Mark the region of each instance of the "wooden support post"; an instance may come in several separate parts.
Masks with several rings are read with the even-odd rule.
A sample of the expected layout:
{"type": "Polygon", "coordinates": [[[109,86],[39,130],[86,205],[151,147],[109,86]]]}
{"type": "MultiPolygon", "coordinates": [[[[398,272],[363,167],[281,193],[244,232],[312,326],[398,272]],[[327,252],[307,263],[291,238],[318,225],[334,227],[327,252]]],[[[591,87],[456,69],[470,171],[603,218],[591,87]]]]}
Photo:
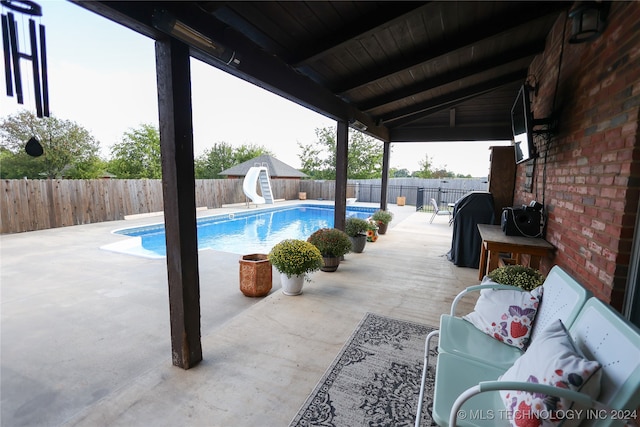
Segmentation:
{"type": "Polygon", "coordinates": [[[387,195],[389,168],[391,147],[391,143],[385,141],[383,147],[383,162],[382,169],[381,192],[380,209],[386,210],[388,202],[387,199],[387,195]]]}
{"type": "Polygon", "coordinates": [[[346,207],[347,174],[348,162],[348,126],[346,121],[337,121],[336,168],[335,195],[334,227],[344,231],[345,227],[346,207]]]}
{"type": "Polygon", "coordinates": [[[199,278],[198,265],[193,140],[190,71],[190,59],[188,46],[174,39],[156,40],[156,59],[161,151],[165,227],[166,233],[166,253],[168,276],[172,358],[173,364],[187,370],[202,361],[199,278]]]}

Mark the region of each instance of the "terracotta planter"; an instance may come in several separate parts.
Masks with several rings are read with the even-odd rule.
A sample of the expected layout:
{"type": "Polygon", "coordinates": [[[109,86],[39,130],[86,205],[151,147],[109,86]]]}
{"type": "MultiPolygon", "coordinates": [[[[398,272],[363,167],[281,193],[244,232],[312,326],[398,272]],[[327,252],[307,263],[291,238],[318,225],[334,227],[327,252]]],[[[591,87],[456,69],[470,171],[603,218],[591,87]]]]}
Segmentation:
{"type": "Polygon", "coordinates": [[[245,296],[254,297],[259,297],[267,295],[272,288],[272,267],[266,254],[251,254],[245,255],[239,260],[240,266],[239,278],[241,291],[245,296]]]}
{"type": "Polygon", "coordinates": [[[321,266],[321,271],[328,272],[335,272],[337,269],[340,263],[340,257],[323,257],[324,264],[322,268],[321,266]]]}
{"type": "Polygon", "coordinates": [[[404,196],[398,196],[397,199],[397,206],[405,206],[406,201],[406,197],[404,196]]]}
{"type": "Polygon", "coordinates": [[[305,277],[304,275],[299,275],[288,277],[285,273],[280,273],[282,293],[289,296],[301,295],[305,277]]]}
{"type": "Polygon", "coordinates": [[[365,235],[358,235],[360,236],[353,237],[349,237],[351,241],[352,245],[352,252],[357,253],[362,253],[365,247],[367,240],[367,236],[365,235]]]}
{"type": "Polygon", "coordinates": [[[306,192],[299,192],[299,200],[306,200],[307,196],[306,192]]]}

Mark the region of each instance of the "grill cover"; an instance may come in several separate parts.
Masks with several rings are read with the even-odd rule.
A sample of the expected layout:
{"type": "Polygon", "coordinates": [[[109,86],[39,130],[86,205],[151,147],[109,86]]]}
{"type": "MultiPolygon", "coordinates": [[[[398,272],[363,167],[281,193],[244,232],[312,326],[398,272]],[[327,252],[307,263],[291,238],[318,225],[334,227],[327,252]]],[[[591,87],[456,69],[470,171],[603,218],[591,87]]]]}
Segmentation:
{"type": "Polygon", "coordinates": [[[494,224],[495,219],[493,198],[491,193],[487,192],[471,192],[458,200],[454,206],[453,217],[453,225],[452,248],[446,257],[457,266],[478,268],[479,264],[481,245],[481,238],[476,224],[494,224]]]}

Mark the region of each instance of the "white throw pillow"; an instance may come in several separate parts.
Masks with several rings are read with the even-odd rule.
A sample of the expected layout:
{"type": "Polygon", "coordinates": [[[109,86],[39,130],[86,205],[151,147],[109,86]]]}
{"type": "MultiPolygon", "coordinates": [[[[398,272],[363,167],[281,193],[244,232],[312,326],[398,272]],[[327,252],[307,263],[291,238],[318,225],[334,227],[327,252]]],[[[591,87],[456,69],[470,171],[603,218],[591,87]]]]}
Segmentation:
{"type": "MultiPolygon", "coordinates": [[[[596,400],[600,392],[601,366],[599,362],[587,360],[576,346],[559,318],[544,329],[527,350],[500,379],[504,381],[520,381],[545,384],[582,392],[596,400]]],[[[574,402],[552,396],[522,391],[501,391],[500,394],[505,405],[507,414],[513,426],[577,426],[581,420],[574,417],[577,408],[573,407],[574,402]]]]}
{"type": "MultiPolygon", "coordinates": [[[[524,350],[528,343],[542,293],[542,287],[538,287],[531,292],[511,290],[482,289],[473,311],[462,317],[481,331],[504,343],[524,350]]],[[[483,280],[483,284],[489,282],[483,280]]]]}

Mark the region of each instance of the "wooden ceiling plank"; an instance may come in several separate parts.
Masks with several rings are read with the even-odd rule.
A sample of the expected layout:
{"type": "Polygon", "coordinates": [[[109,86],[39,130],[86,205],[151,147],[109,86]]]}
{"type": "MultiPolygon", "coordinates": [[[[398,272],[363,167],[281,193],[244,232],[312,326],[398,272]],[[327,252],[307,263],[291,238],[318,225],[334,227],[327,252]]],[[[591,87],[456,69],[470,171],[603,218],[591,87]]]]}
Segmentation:
{"type": "Polygon", "coordinates": [[[322,38],[318,39],[304,53],[287,59],[294,67],[299,67],[307,63],[314,62],[315,60],[345,47],[345,45],[353,41],[371,34],[381,26],[386,25],[395,20],[400,19],[405,15],[425,6],[423,2],[395,2],[391,4],[386,4],[372,12],[363,16],[359,16],[345,23],[341,31],[336,31],[331,34],[325,34],[322,38]]]}
{"type": "Polygon", "coordinates": [[[490,39],[518,28],[529,23],[534,20],[547,17],[551,14],[557,13],[566,7],[563,2],[557,2],[562,8],[554,3],[542,5],[534,4],[530,5],[529,2],[522,2],[526,10],[514,17],[512,11],[499,16],[495,16],[484,22],[479,22],[472,28],[463,30],[456,36],[452,37],[445,43],[423,45],[409,55],[404,54],[390,60],[386,67],[373,67],[366,72],[351,76],[339,81],[334,81],[330,88],[334,93],[345,93],[393,74],[405,71],[424,63],[466,47],[479,44],[483,40],[490,39]]]}
{"type": "Polygon", "coordinates": [[[476,74],[500,67],[509,63],[524,59],[529,58],[543,51],[545,44],[545,40],[539,40],[522,47],[515,48],[507,52],[501,53],[466,67],[457,69],[416,84],[404,87],[382,96],[359,103],[358,108],[366,112],[370,112],[384,105],[392,103],[432,89],[437,87],[461,80],[476,74]]]}

